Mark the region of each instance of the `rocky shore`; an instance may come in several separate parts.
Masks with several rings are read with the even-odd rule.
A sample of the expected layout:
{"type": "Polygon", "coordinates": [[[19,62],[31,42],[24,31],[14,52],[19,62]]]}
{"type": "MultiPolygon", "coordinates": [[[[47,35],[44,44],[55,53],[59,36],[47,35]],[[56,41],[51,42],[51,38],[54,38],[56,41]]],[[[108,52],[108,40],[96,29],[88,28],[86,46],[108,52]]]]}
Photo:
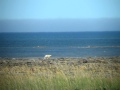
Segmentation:
{"type": "Polygon", "coordinates": [[[77,58],[78,57],[74,58],[67,58],[69,57],[63,58],[52,58],[44,60],[43,58],[0,58],[0,66],[20,66],[24,65],[31,66],[37,66],[35,65],[39,66],[52,65],[60,64],[65,65],[80,65],[86,63],[120,63],[120,56],[114,56],[110,57],[91,57],[77,58]]]}

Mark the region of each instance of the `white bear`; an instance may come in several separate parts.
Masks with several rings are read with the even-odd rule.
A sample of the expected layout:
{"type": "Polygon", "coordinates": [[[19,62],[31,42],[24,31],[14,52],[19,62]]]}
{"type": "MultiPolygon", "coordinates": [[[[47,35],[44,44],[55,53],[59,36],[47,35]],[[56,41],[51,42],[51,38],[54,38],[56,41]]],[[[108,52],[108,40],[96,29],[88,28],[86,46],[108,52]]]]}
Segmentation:
{"type": "Polygon", "coordinates": [[[49,59],[52,55],[46,55],[45,54],[44,59],[49,59]]]}

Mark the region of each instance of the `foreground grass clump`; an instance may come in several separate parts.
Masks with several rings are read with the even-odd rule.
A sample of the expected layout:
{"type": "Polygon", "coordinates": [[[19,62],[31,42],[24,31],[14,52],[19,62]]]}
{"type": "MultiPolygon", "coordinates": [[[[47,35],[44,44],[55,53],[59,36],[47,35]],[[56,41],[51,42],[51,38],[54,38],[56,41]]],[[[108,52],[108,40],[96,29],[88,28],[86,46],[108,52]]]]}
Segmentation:
{"type": "Polygon", "coordinates": [[[65,77],[61,75],[56,75],[53,77],[49,76],[51,77],[46,77],[30,75],[25,75],[19,76],[20,75],[16,76],[3,76],[1,79],[1,90],[97,90],[95,89],[99,90],[103,90],[105,88],[108,90],[118,90],[120,89],[119,85],[120,81],[118,81],[118,78],[103,78],[97,77],[93,78],[87,77],[77,77],[77,76],[73,78],[71,77],[65,77]]]}
{"type": "Polygon", "coordinates": [[[0,69],[0,90],[120,90],[120,64],[118,63],[111,63],[113,64],[107,63],[86,63],[79,65],[72,65],[62,64],[58,63],[57,65],[45,65],[41,66],[37,65],[31,66],[24,65],[20,66],[1,66],[0,69]]]}

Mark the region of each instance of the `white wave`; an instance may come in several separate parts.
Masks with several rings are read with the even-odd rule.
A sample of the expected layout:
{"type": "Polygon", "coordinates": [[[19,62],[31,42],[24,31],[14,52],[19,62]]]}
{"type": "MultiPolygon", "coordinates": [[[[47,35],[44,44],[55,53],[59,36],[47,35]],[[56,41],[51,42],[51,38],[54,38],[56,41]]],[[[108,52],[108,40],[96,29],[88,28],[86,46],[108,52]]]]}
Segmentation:
{"type": "Polygon", "coordinates": [[[69,47],[72,48],[120,48],[120,46],[84,46],[86,47],[79,46],[81,47],[77,46],[79,47],[69,47]]]}

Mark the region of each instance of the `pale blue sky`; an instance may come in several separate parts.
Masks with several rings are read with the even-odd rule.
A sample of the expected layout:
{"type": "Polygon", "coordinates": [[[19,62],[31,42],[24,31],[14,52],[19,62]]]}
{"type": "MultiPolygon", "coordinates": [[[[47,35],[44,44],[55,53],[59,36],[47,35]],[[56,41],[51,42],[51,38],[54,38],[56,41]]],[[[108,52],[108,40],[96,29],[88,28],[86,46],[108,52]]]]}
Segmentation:
{"type": "Polygon", "coordinates": [[[55,32],[61,32],[68,31],[66,32],[73,31],[120,31],[120,0],[0,0],[0,32],[55,32]]]}
{"type": "Polygon", "coordinates": [[[63,19],[67,18],[71,19],[91,18],[120,18],[120,0],[0,0],[0,19],[63,19]]]}

